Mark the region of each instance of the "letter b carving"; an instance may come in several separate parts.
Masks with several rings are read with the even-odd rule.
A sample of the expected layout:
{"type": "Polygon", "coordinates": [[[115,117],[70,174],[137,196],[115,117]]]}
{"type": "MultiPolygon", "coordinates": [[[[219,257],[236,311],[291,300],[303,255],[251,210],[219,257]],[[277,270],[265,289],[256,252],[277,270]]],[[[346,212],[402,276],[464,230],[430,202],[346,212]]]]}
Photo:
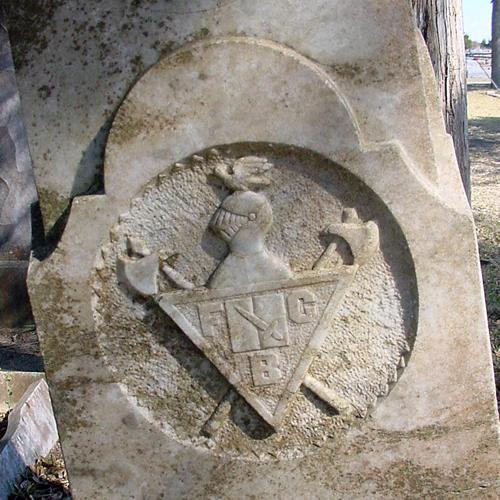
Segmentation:
{"type": "Polygon", "coordinates": [[[279,359],[277,354],[271,353],[269,354],[255,355],[250,357],[250,361],[253,380],[255,386],[271,385],[279,382],[282,376],[282,372],[279,368],[279,359]]]}

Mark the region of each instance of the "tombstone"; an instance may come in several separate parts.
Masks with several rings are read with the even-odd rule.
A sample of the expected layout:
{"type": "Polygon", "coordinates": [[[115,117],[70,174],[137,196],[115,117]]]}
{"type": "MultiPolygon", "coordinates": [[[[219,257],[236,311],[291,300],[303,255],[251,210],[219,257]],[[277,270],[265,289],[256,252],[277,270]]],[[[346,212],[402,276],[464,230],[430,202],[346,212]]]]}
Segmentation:
{"type": "MultiPolygon", "coordinates": [[[[461,183],[450,137],[445,132],[428,55],[406,2],[284,1],[105,2],[97,5],[71,1],[54,3],[36,24],[36,38],[16,51],[39,189],[48,227],[75,193],[91,192],[74,198],[60,243],[48,258],[31,260],[29,287],[69,475],[75,498],[345,498],[468,495],[493,495],[498,485],[498,425],[485,310],[472,217],[461,183]],[[90,189],[102,154],[104,183],[90,189]]],[[[31,22],[20,8],[11,7],[11,18],[31,22]]]]}
{"type": "Polygon", "coordinates": [[[31,206],[36,200],[36,192],[33,177],[26,133],[21,115],[20,104],[9,41],[2,13],[0,11],[0,284],[0,328],[13,328],[22,326],[32,322],[30,306],[26,286],[26,279],[32,234],[31,227],[31,206]]]}

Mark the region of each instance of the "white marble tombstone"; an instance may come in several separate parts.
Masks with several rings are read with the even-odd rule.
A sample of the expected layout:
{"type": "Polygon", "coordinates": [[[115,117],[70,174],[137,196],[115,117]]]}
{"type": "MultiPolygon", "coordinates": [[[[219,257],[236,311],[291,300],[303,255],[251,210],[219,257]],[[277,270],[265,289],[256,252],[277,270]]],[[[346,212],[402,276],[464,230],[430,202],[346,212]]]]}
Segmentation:
{"type": "Polygon", "coordinates": [[[198,1],[105,2],[106,6],[67,1],[53,7],[47,46],[28,53],[20,74],[40,192],[59,194],[41,199],[48,223],[63,201],[91,179],[102,137],[107,118],[114,116],[104,152],[104,193],[75,197],[61,243],[47,259],[30,264],[30,291],[72,487],[76,498],[392,498],[495,495],[499,484],[498,424],[487,329],[472,216],[461,185],[450,137],[445,133],[429,59],[406,2],[327,0],[198,1]],[[52,92],[42,100],[35,87],[46,85],[52,92]]]}

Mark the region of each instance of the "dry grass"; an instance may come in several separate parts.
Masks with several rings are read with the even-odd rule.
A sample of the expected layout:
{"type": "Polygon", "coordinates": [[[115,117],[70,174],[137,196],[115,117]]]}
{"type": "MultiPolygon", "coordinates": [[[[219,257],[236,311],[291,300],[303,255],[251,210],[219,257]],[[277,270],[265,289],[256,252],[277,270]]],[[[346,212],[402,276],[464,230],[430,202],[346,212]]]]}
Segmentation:
{"type": "Polygon", "coordinates": [[[71,500],[71,495],[69,491],[69,484],[60,446],[58,444],[48,456],[38,460],[35,465],[27,469],[24,475],[18,482],[14,489],[13,493],[9,496],[9,500],[71,500]]]}
{"type": "Polygon", "coordinates": [[[477,89],[468,92],[469,139],[471,164],[472,190],[472,204],[477,230],[488,317],[497,391],[497,400],[500,401],[500,249],[500,95],[496,97],[486,88],[482,90],[477,89]]]}

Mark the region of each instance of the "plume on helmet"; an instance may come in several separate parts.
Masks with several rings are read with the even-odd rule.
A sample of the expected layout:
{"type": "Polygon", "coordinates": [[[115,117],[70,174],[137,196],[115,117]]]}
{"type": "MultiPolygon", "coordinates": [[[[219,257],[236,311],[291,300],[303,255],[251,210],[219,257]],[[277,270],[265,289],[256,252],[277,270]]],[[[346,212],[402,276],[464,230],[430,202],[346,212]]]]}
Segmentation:
{"type": "Polygon", "coordinates": [[[273,165],[264,158],[253,156],[247,156],[235,160],[232,165],[218,164],[214,169],[214,174],[230,189],[234,191],[256,191],[270,185],[269,172],[273,165]]]}

